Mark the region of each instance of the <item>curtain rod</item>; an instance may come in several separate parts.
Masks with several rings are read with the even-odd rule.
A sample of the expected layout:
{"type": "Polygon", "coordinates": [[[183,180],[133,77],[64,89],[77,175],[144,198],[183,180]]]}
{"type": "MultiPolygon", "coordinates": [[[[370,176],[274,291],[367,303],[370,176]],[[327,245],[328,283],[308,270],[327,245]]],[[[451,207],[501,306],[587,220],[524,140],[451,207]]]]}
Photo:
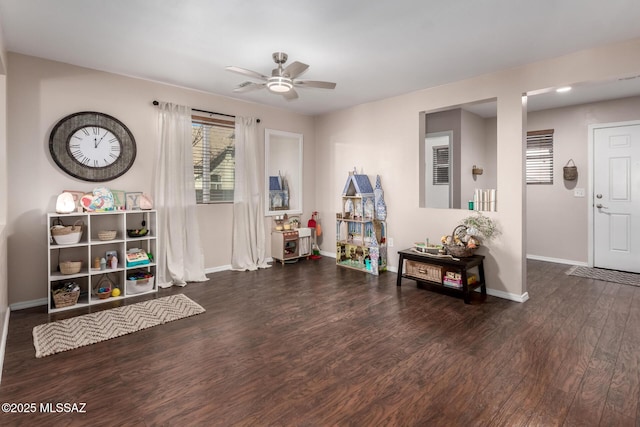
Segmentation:
{"type": "MultiPolygon", "coordinates": [[[[192,108],[193,111],[195,111],[210,114],[234,118],[237,116],[227,114],[214,112],[210,111],[192,108]]],[[[160,101],[154,100],[153,103],[154,106],[158,106],[160,101]]],[[[260,123],[260,119],[257,119],[257,122],[260,123]]]]}

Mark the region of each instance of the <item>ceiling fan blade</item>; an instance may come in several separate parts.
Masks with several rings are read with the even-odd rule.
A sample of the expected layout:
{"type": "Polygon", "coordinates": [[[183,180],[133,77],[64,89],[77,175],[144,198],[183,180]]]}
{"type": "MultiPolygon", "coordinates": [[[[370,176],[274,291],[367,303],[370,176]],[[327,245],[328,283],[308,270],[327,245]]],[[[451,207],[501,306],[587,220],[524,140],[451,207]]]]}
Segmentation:
{"type": "Polygon", "coordinates": [[[257,72],[250,70],[238,67],[233,66],[229,66],[225,68],[228,71],[234,72],[240,74],[258,79],[266,81],[268,77],[257,72]]]}
{"type": "Polygon", "coordinates": [[[237,86],[237,87],[233,89],[233,92],[248,92],[254,90],[261,89],[266,87],[266,83],[258,83],[247,81],[245,81],[237,86]]]}
{"type": "Polygon", "coordinates": [[[301,81],[295,81],[292,83],[296,86],[301,87],[309,87],[327,89],[333,89],[336,87],[336,83],[323,81],[322,81],[321,81],[299,80],[301,81]]]}
{"type": "Polygon", "coordinates": [[[282,94],[284,98],[290,101],[290,100],[294,100],[298,98],[298,94],[293,88],[286,92],[285,92],[282,94]]]}
{"type": "Polygon", "coordinates": [[[309,68],[309,65],[296,61],[287,66],[282,73],[292,79],[300,75],[304,72],[309,68]]]}

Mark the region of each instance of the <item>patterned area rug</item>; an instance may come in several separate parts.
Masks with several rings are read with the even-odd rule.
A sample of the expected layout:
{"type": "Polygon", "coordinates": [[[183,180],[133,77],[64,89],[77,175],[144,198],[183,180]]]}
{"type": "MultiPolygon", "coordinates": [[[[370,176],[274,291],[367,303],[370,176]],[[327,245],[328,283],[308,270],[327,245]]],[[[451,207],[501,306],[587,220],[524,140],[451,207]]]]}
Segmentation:
{"type": "Polygon", "coordinates": [[[579,266],[575,266],[570,268],[567,272],[568,275],[597,279],[598,280],[636,286],[640,286],[640,274],[616,271],[612,270],[579,266]]]}
{"type": "Polygon", "coordinates": [[[203,313],[205,309],[184,295],[179,294],[146,301],[130,305],[102,311],[36,326],[33,330],[33,339],[37,358],[50,355],[107,340],[183,318],[203,313]]]}

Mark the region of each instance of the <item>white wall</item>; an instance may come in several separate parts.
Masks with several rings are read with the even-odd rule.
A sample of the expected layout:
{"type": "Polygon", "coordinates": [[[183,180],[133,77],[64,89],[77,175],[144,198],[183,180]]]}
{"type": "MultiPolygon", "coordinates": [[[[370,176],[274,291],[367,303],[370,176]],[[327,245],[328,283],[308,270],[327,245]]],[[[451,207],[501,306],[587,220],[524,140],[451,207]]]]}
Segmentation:
{"type": "Polygon", "coordinates": [[[475,189],[485,189],[496,188],[495,173],[491,174],[490,171],[495,170],[496,156],[495,148],[497,143],[495,136],[495,130],[492,132],[487,130],[487,127],[491,125],[495,126],[496,122],[493,118],[485,119],[475,114],[462,109],[461,132],[461,168],[460,175],[461,177],[460,208],[467,209],[469,200],[473,200],[475,189]],[[481,175],[472,175],[472,169],[474,165],[487,171],[481,175]]]}
{"type": "Polygon", "coordinates": [[[2,368],[4,357],[4,351],[6,344],[9,316],[8,293],[7,250],[7,236],[6,229],[8,198],[7,145],[7,87],[6,71],[7,59],[2,28],[0,26],[0,380],[2,373],[2,368]]]}
{"type": "Polygon", "coordinates": [[[551,259],[569,263],[586,264],[588,260],[588,197],[578,198],[574,197],[574,188],[589,189],[588,174],[588,126],[592,124],[636,120],[640,120],[640,96],[622,99],[528,113],[528,130],[554,129],[554,185],[527,185],[527,254],[533,257],[551,259]],[[572,158],[578,168],[578,179],[574,181],[564,181],[563,176],[563,166],[572,158]]]}
{"type": "MultiPolygon", "coordinates": [[[[420,112],[497,97],[497,185],[499,203],[498,212],[486,214],[496,219],[502,232],[501,237],[479,251],[488,257],[485,262],[488,286],[494,294],[520,300],[526,299],[525,234],[524,135],[527,128],[522,95],[530,91],[586,81],[600,80],[616,76],[637,74],[640,69],[640,39],[581,52],[550,60],[362,105],[321,116],[316,121],[316,157],[318,170],[326,171],[327,176],[318,182],[316,201],[323,219],[331,221],[339,210],[340,193],[348,172],[355,165],[370,175],[380,174],[387,204],[389,236],[394,239],[395,247],[390,248],[389,264],[397,269],[397,250],[410,247],[414,241],[421,241],[428,237],[434,240],[449,232],[469,211],[419,208],[419,147],[423,140],[424,125],[420,123],[420,112]]],[[[325,252],[335,252],[335,237],[326,232],[321,248],[325,252]]]]}
{"type": "MultiPolygon", "coordinates": [[[[51,159],[48,148],[48,140],[51,129],[59,119],[74,112],[90,110],[110,114],[124,122],[134,134],[138,148],[137,157],[133,167],[123,176],[105,184],[109,187],[121,190],[151,192],[156,145],[159,140],[157,108],[152,105],[153,100],[167,101],[212,111],[243,116],[254,116],[261,119],[259,134],[262,139],[266,127],[304,134],[304,218],[308,218],[313,210],[315,166],[313,161],[314,127],[312,118],[278,109],[172,86],[117,75],[22,55],[10,53],[8,72],[8,174],[8,209],[7,222],[9,265],[9,302],[19,306],[43,300],[47,295],[46,279],[47,275],[46,213],[55,210],[55,197],[63,190],[91,191],[97,185],[72,178],[60,170],[51,159]]],[[[232,216],[232,204],[200,205],[197,210],[200,225],[206,268],[210,270],[230,265],[232,216]]]]}

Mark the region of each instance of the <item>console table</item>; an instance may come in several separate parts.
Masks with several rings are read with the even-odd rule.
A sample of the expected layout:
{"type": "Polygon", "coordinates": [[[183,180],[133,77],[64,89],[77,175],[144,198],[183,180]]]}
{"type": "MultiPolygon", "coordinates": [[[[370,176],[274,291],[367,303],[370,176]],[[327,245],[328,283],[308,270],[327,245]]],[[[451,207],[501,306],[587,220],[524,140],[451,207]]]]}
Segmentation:
{"type": "Polygon", "coordinates": [[[483,298],[486,297],[486,287],[483,262],[485,256],[479,255],[474,255],[470,257],[460,258],[455,258],[423,254],[410,249],[398,251],[399,257],[397,280],[397,286],[401,286],[401,282],[403,277],[422,283],[439,286],[440,288],[455,291],[461,293],[466,304],[470,304],[470,292],[474,289],[480,287],[483,298]],[[443,285],[443,277],[446,271],[451,271],[460,273],[462,286],[460,289],[443,285]],[[478,267],[478,281],[468,286],[468,270],[474,267],[478,267]],[[405,260],[411,261],[411,268],[403,273],[405,260]]]}

